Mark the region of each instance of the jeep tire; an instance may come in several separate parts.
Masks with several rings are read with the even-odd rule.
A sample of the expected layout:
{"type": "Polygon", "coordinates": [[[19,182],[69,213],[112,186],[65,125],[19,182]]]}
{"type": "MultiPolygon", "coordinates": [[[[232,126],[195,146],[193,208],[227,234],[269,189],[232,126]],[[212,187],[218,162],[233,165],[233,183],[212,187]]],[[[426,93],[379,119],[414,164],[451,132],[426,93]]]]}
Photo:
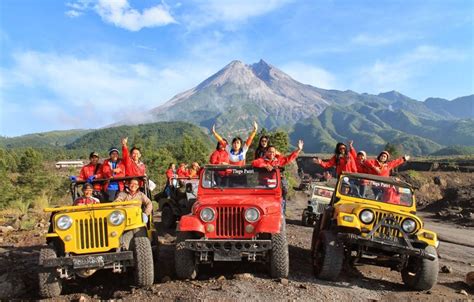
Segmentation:
{"type": "Polygon", "coordinates": [[[177,220],[170,205],[166,204],[167,205],[164,205],[162,210],[161,219],[162,222],[164,227],[168,229],[174,228],[176,225],[176,220],[177,220]]]}
{"type": "Polygon", "coordinates": [[[154,273],[153,254],[150,242],[148,238],[144,236],[133,237],[131,244],[131,248],[134,254],[135,266],[134,270],[134,274],[135,284],[139,287],[147,287],[152,285],[154,281],[154,273]]]}
{"type": "MultiPolygon", "coordinates": [[[[38,273],[39,289],[39,295],[43,298],[51,298],[56,297],[60,295],[62,290],[62,283],[59,277],[58,273],[55,268],[48,268],[40,267],[40,272],[38,273]]],[[[40,249],[40,253],[39,260],[41,264],[43,260],[58,258],[54,249],[49,247],[40,249]]]]}
{"type": "Polygon", "coordinates": [[[289,273],[289,258],[288,245],[286,235],[286,226],[285,219],[282,215],[282,221],[281,225],[280,232],[276,234],[272,234],[272,248],[270,254],[270,274],[272,278],[287,278],[289,273]]]}
{"type": "Polygon", "coordinates": [[[314,273],[317,278],[332,281],[336,280],[342,269],[344,258],[344,249],[342,244],[338,242],[335,232],[325,230],[320,232],[311,252],[312,254],[312,260],[314,273]]]}
{"type": "Polygon", "coordinates": [[[196,279],[198,272],[198,265],[195,260],[194,252],[190,250],[185,248],[185,241],[188,239],[193,239],[193,234],[189,232],[177,232],[176,244],[175,257],[175,269],[178,279],[196,279]]]}
{"type": "Polygon", "coordinates": [[[402,279],[405,285],[409,288],[415,290],[428,290],[432,288],[437,281],[439,266],[438,260],[437,253],[436,249],[432,246],[428,246],[424,248],[425,252],[436,256],[436,259],[432,260],[426,259],[424,258],[411,256],[408,260],[408,265],[401,272],[402,279]]]}

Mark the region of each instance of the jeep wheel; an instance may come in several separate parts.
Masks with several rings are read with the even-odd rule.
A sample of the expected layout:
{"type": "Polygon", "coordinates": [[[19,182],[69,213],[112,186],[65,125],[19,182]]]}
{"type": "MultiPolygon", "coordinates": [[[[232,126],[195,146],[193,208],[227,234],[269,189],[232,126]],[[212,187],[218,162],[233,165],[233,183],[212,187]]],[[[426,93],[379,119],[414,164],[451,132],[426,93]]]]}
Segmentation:
{"type": "Polygon", "coordinates": [[[168,205],[165,205],[163,208],[161,216],[161,220],[163,224],[164,227],[168,229],[172,228],[176,226],[176,217],[173,212],[172,208],[168,205]]]}
{"type": "Polygon", "coordinates": [[[282,217],[282,222],[280,230],[280,233],[272,235],[272,249],[270,253],[270,274],[272,278],[287,278],[289,271],[289,258],[288,245],[286,235],[286,225],[284,217],[282,217]]]}
{"type": "Polygon", "coordinates": [[[178,279],[196,279],[198,272],[198,266],[195,261],[194,252],[190,250],[185,248],[185,240],[189,239],[193,239],[192,233],[188,232],[177,232],[176,244],[175,257],[175,269],[178,279]]]}
{"type": "Polygon", "coordinates": [[[409,257],[407,267],[402,269],[401,273],[402,279],[406,286],[411,289],[418,290],[427,290],[432,288],[437,281],[439,266],[438,260],[437,253],[436,249],[432,246],[428,246],[424,249],[425,252],[436,256],[436,259],[432,260],[427,259],[418,257],[409,257]]]}
{"type": "MultiPolygon", "coordinates": [[[[61,281],[56,270],[53,268],[47,268],[41,267],[38,275],[39,287],[39,295],[43,298],[50,298],[59,296],[61,294],[62,286],[61,281]]],[[[40,250],[39,262],[42,263],[43,260],[57,258],[56,252],[52,248],[44,248],[40,250]]]]}
{"type": "Polygon", "coordinates": [[[147,237],[134,237],[132,240],[132,250],[134,254],[135,265],[134,274],[135,284],[139,287],[144,287],[151,286],[154,281],[154,273],[153,254],[150,242],[147,237]]]}
{"type": "Polygon", "coordinates": [[[344,250],[342,245],[338,241],[334,232],[328,231],[321,231],[316,242],[312,251],[313,269],[316,277],[322,279],[332,281],[336,280],[339,275],[342,268],[344,257],[344,250]]]}

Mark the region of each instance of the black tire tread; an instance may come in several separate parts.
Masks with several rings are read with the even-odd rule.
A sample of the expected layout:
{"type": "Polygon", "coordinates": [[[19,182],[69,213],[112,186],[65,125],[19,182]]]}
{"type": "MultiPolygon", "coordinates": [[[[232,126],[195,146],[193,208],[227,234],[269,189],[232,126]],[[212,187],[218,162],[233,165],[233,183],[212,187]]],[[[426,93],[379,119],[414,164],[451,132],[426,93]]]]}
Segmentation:
{"type": "MultiPolygon", "coordinates": [[[[43,268],[41,267],[38,275],[39,287],[39,295],[43,298],[51,298],[55,297],[60,296],[62,290],[62,286],[61,281],[54,269],[48,268],[43,268]]],[[[57,258],[56,252],[51,248],[42,248],[40,251],[40,255],[39,257],[40,261],[47,259],[57,258]]]]}
{"type": "MultiPolygon", "coordinates": [[[[338,242],[337,237],[335,233],[331,231],[324,230],[319,233],[318,241],[325,246],[325,253],[321,269],[318,272],[316,269],[314,270],[316,277],[322,279],[330,281],[335,281],[338,277],[342,269],[343,264],[344,260],[344,249],[342,245],[338,242]]],[[[313,256],[315,251],[312,251],[313,256]]],[[[316,259],[313,259],[314,262],[316,259]]],[[[315,247],[316,249],[317,243],[315,247]]]]}
{"type": "MultiPolygon", "coordinates": [[[[413,276],[409,274],[407,269],[403,269],[401,273],[403,282],[411,289],[416,290],[428,290],[432,288],[436,284],[439,270],[439,266],[438,257],[434,260],[424,259],[419,259],[421,265],[419,271],[413,276]]],[[[431,254],[437,255],[436,249],[432,246],[427,246],[424,251],[431,254]]]]}
{"type": "Polygon", "coordinates": [[[192,233],[186,232],[177,232],[175,252],[175,269],[178,279],[196,279],[198,272],[198,267],[195,261],[194,256],[194,252],[185,248],[184,240],[193,238],[192,233]]]}
{"type": "Polygon", "coordinates": [[[152,285],[154,281],[154,275],[153,254],[150,241],[147,237],[134,237],[132,240],[132,249],[134,253],[135,261],[135,267],[134,272],[135,282],[138,287],[147,287],[152,285]]]}
{"type": "Polygon", "coordinates": [[[283,219],[281,227],[280,232],[272,235],[272,248],[270,256],[270,274],[272,278],[287,278],[289,273],[289,257],[288,244],[286,236],[286,224],[283,216],[282,219],[283,219]]]}

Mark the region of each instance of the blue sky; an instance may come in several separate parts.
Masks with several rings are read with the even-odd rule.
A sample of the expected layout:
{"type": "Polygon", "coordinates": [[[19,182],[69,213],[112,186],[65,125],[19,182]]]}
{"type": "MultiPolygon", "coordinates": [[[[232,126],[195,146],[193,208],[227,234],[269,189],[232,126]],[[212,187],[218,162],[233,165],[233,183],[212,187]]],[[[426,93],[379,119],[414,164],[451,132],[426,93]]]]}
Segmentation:
{"type": "Polygon", "coordinates": [[[101,127],[122,119],[127,114],[135,114],[156,107],[182,91],[192,88],[234,59],[251,64],[263,59],[301,82],[325,89],[351,90],[376,94],[394,89],[420,101],[432,96],[452,99],[474,93],[474,1],[431,1],[359,1],[223,0],[199,1],[111,0],[107,1],[71,0],[63,2],[56,0],[0,0],[0,136],[11,136],[54,130],[101,127]]]}

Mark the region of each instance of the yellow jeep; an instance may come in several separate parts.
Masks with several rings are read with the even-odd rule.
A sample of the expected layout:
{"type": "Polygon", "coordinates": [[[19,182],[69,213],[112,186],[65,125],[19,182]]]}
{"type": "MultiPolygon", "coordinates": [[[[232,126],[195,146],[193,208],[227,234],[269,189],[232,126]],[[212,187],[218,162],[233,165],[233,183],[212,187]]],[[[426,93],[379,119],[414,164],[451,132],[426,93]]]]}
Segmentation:
{"type": "MultiPolygon", "coordinates": [[[[140,201],[125,201],[73,206],[67,206],[52,208],[47,208],[43,211],[51,213],[50,227],[46,237],[47,247],[41,249],[39,260],[40,269],[38,278],[40,296],[46,298],[58,296],[61,294],[63,280],[78,278],[87,278],[100,269],[110,269],[115,273],[123,273],[129,269],[133,270],[135,285],[142,287],[152,285],[154,280],[154,273],[152,244],[156,244],[152,215],[148,216],[148,223],[142,215],[142,205],[140,201]]],[[[74,199],[77,195],[77,187],[83,182],[71,183],[71,192],[74,199]]],[[[145,191],[149,192],[146,177],[142,177],[145,191]]],[[[115,178],[115,180],[126,180],[132,177],[115,178]]]]}
{"type": "Polygon", "coordinates": [[[439,269],[437,250],[439,243],[436,233],[425,229],[422,221],[416,214],[416,203],[412,188],[407,183],[391,178],[365,174],[352,174],[341,174],[336,186],[336,190],[329,205],[325,210],[319,224],[314,227],[311,250],[313,268],[316,277],[328,280],[335,280],[341,272],[344,261],[349,265],[368,264],[387,267],[400,272],[403,281],[408,288],[419,290],[429,289],[436,283],[439,269]]]}

